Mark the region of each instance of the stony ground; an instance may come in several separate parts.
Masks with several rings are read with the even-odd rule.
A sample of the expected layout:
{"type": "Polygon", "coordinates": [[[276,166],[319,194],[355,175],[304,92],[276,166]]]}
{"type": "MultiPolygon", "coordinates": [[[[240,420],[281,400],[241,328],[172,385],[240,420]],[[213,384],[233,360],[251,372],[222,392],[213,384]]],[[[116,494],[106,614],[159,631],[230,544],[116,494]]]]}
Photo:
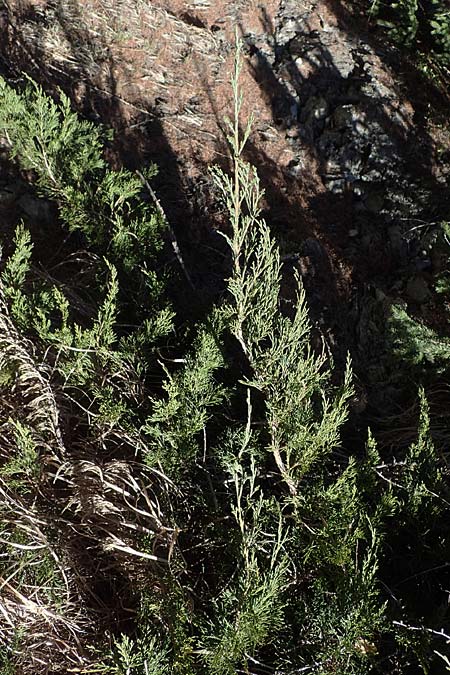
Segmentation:
{"type": "Polygon", "coordinates": [[[223,119],[231,110],[230,78],[235,30],[244,41],[246,58],[243,76],[245,95],[243,118],[253,111],[256,123],[248,146],[248,157],[257,167],[266,191],[266,217],[280,241],[286,267],[300,266],[313,314],[331,347],[338,342],[366,361],[379,358],[372,343],[373,321],[382,321],[384,310],[393,301],[405,301],[430,324],[438,314],[430,286],[433,275],[442,267],[442,256],[434,247],[434,225],[449,213],[450,132],[445,120],[449,102],[399,51],[378,37],[363,11],[358,15],[358,3],[351,3],[352,12],[338,0],[233,0],[155,0],[83,0],[7,0],[1,13],[2,40],[0,51],[4,72],[16,78],[25,70],[50,90],[62,85],[85,114],[114,127],[117,138],[111,149],[112,160],[137,167],[152,159],[161,169],[155,185],[165,210],[177,234],[197,293],[207,299],[223,288],[223,248],[217,229],[224,219],[207,168],[213,163],[228,166],[223,119]]]}

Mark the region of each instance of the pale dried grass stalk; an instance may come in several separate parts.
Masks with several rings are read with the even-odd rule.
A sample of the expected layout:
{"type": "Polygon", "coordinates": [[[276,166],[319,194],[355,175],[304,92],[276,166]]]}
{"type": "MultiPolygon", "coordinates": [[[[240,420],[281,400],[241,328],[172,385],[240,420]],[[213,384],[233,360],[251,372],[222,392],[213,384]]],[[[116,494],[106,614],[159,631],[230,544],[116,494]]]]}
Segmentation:
{"type": "Polygon", "coordinates": [[[61,459],[66,455],[65,449],[60,428],[58,406],[51,386],[47,378],[44,374],[44,368],[38,366],[33,355],[34,351],[32,343],[19,334],[10,318],[1,285],[0,286],[0,371],[7,367],[15,369],[15,376],[14,389],[20,393],[25,403],[26,417],[24,421],[48,443],[61,459]]]}

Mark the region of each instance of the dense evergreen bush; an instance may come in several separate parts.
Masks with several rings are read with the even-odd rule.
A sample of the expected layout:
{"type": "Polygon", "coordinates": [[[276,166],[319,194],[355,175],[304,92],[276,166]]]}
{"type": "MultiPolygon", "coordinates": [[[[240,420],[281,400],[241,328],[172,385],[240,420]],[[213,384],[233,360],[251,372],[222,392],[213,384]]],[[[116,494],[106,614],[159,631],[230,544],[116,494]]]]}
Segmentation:
{"type": "Polygon", "coordinates": [[[56,104],[32,83],[20,93],[1,81],[0,128],[20,169],[32,170],[36,188],[59,206],[59,220],[52,227],[82,233],[84,252],[77,252],[77,265],[94,260],[99,287],[87,295],[82,269],[55,280],[33,246],[33,226],[17,225],[14,250],[3,263],[0,290],[0,608],[0,657],[4,673],[74,672],[146,675],[218,675],[313,672],[328,675],[401,672],[443,662],[446,639],[445,584],[436,582],[435,571],[447,569],[445,461],[431,439],[428,406],[423,393],[417,442],[382,458],[370,433],[353,455],[347,452],[341,439],[353,392],[350,360],[339,387],[338,376],[325,353],[313,349],[305,295],[298,277],[295,304],[284,302],[281,292],[282,268],[278,248],[261,213],[262,189],[256,172],[243,157],[252,121],[241,134],[240,54],[238,49],[233,79],[234,117],[228,123],[233,175],[215,169],[214,177],[229,215],[229,228],[224,234],[231,255],[227,295],[199,325],[186,327],[192,347],[187,350],[163,294],[161,279],[151,264],[160,249],[163,226],[153,205],[141,201],[140,184],[129,171],[111,171],[103,160],[100,131],[72,114],[67,98],[56,104]],[[434,601],[419,608],[407,582],[417,578],[430,584],[434,601]],[[149,278],[152,302],[142,300],[149,278]],[[131,311],[133,323],[118,320],[131,311]]]}

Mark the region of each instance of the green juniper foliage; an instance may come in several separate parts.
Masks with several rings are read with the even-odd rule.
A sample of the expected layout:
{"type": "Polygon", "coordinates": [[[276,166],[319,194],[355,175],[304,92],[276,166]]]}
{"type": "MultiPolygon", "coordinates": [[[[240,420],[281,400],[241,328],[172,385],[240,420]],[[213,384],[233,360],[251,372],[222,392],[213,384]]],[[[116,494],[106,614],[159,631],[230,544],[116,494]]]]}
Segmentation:
{"type": "MultiPolygon", "coordinates": [[[[8,479],[8,484],[21,491],[27,489],[27,483],[38,481],[40,474],[39,456],[31,429],[18,421],[9,420],[8,423],[12,429],[14,438],[16,451],[0,469],[0,475],[8,479]]],[[[30,486],[28,483],[28,490],[30,486]]]]}
{"type": "Polygon", "coordinates": [[[112,658],[114,665],[105,664],[105,671],[111,675],[169,675],[170,671],[168,663],[168,657],[167,653],[161,650],[154,637],[147,638],[141,637],[134,641],[126,635],[123,635],[115,640],[114,649],[112,658]]]}
{"type": "Polygon", "coordinates": [[[199,442],[199,438],[205,430],[206,424],[211,415],[210,409],[218,406],[224,400],[225,390],[214,378],[214,374],[223,364],[222,356],[214,336],[203,328],[198,337],[193,352],[187,356],[181,372],[172,376],[166,368],[167,380],[162,384],[167,394],[167,399],[153,399],[153,411],[144,428],[153,440],[152,449],[145,460],[150,463],[160,461],[166,472],[170,475],[180,474],[190,466],[198,457],[203,441],[199,442]]]}
{"type": "Polygon", "coordinates": [[[23,225],[19,225],[16,230],[14,241],[15,249],[13,253],[7,261],[1,276],[4,287],[5,297],[10,302],[11,313],[16,322],[23,328],[27,326],[32,309],[29,300],[22,290],[28,272],[30,268],[30,261],[33,247],[30,234],[23,225]]]}
{"type": "MultiPolygon", "coordinates": [[[[36,184],[41,194],[50,198],[57,203],[62,221],[71,231],[78,230],[84,233],[89,243],[102,247],[112,260],[120,260],[126,270],[131,270],[153,255],[158,244],[162,223],[157,210],[148,206],[140,197],[142,185],[139,177],[124,169],[117,171],[110,170],[102,156],[103,140],[100,130],[92,123],[81,119],[72,111],[69,100],[61,91],[59,104],[46,96],[38,85],[30,81],[23,92],[18,93],[6,83],[4,79],[0,79],[0,95],[2,102],[0,113],[0,129],[10,145],[11,157],[17,159],[23,169],[32,170],[36,176],[36,184]]],[[[154,176],[155,166],[149,166],[145,177],[154,176]]]]}
{"type": "Polygon", "coordinates": [[[250,657],[260,648],[270,644],[283,627],[284,619],[284,593],[287,581],[287,559],[285,553],[286,536],[279,507],[271,498],[265,495],[261,485],[260,465],[262,457],[252,430],[252,411],[250,389],[248,393],[247,426],[227,434],[221,448],[223,466],[229,477],[226,484],[230,487],[231,511],[237,526],[235,537],[237,572],[213,601],[214,614],[205,632],[202,654],[212,675],[227,675],[235,672],[235,668],[244,660],[250,657]]]}
{"type": "Polygon", "coordinates": [[[426,508],[430,506],[437,511],[441,510],[443,505],[439,495],[442,491],[442,477],[438,467],[438,459],[430,433],[429,407],[423,390],[420,390],[420,417],[417,441],[409,447],[406,457],[405,484],[407,499],[407,508],[416,516],[426,508]]]}
{"type": "Polygon", "coordinates": [[[415,367],[416,371],[425,373],[431,366],[435,373],[447,371],[450,354],[450,342],[448,338],[439,336],[435,331],[409,315],[405,309],[398,305],[393,305],[388,323],[388,327],[392,348],[392,354],[411,367],[415,367]]]}
{"type": "Polygon", "coordinates": [[[309,342],[310,328],[303,289],[297,277],[298,290],[293,318],[285,316],[280,309],[280,289],[281,267],[279,251],[260,212],[263,194],[256,171],[243,158],[245,143],[251,129],[251,118],[241,139],[239,128],[239,115],[243,97],[238,88],[240,64],[238,59],[233,80],[235,106],[234,121],[227,121],[230,132],[229,141],[234,161],[234,177],[230,178],[219,169],[214,171],[216,181],[224,196],[232,227],[232,236],[224,235],[231,249],[233,264],[233,273],[229,281],[229,291],[233,301],[226,308],[229,318],[231,331],[238,341],[252,369],[253,375],[246,384],[264,393],[266,402],[268,427],[270,436],[269,448],[284,479],[294,494],[296,490],[296,481],[337,444],[340,429],[346,418],[347,410],[346,403],[351,394],[349,364],[342,391],[332,400],[326,395],[327,383],[330,373],[324,366],[325,358],[312,352],[309,342]]]}
{"type": "Polygon", "coordinates": [[[407,47],[418,46],[421,51],[431,56],[439,62],[446,65],[450,64],[450,10],[445,0],[401,0],[390,2],[386,0],[372,0],[370,4],[369,11],[371,16],[375,16],[379,25],[386,29],[391,38],[397,42],[407,47]]]}
{"type": "Polygon", "coordinates": [[[2,615],[7,621],[0,628],[0,642],[8,642],[7,658],[22,672],[36,673],[58,653],[62,672],[92,663],[93,654],[105,645],[94,614],[86,605],[91,563],[98,569],[106,565],[102,551],[131,551],[134,558],[152,554],[140,550],[141,527],[153,535],[161,526],[161,514],[137,504],[141,498],[140,478],[131,477],[132,466],[126,463],[145,443],[140,432],[139,406],[144,404],[142,389],[148,368],[157,366],[154,353],[161,339],[172,330],[172,313],[161,296],[162,284],[152,269],[152,260],[161,246],[162,222],[155,208],[141,199],[141,183],[131,172],[110,170],[102,157],[101,133],[95,126],[76,117],[64,95],[57,104],[32,83],[19,93],[1,80],[0,130],[20,168],[32,171],[38,191],[58,205],[60,220],[52,223],[53,233],[60,227],[82,231],[88,251],[77,251],[77,257],[59,260],[63,275],[56,279],[46,271],[46,260],[40,260],[33,246],[33,224],[17,226],[12,255],[4,261],[0,286],[0,396],[4,407],[0,427],[0,469],[3,516],[1,523],[2,556],[0,566],[2,615]],[[109,459],[114,453],[126,456],[122,464],[112,464],[109,479],[97,463],[100,454],[109,459]],[[128,321],[137,321],[126,332],[117,330],[118,313],[129,307],[128,321]],[[90,293],[85,286],[86,269],[90,279],[100,283],[90,293]],[[19,631],[23,637],[18,647],[12,649],[12,636],[19,631]],[[135,523],[136,519],[151,521],[153,531],[135,523]],[[106,498],[105,488],[115,495],[114,505],[106,498]],[[94,560],[86,566],[85,557],[95,550],[94,560]],[[136,542],[126,535],[129,531],[139,533],[136,542]],[[122,499],[122,515],[118,515],[117,499],[122,499]],[[86,645],[73,637],[84,633],[86,645]],[[98,478],[97,494],[90,495],[98,478]],[[77,509],[85,509],[81,520],[77,509]]]}
{"type": "MultiPolygon", "coordinates": [[[[450,338],[441,331],[428,327],[418,318],[409,313],[405,306],[397,304],[392,306],[387,324],[388,335],[392,356],[407,366],[421,382],[430,381],[448,372],[450,353],[450,338]]],[[[448,272],[437,274],[434,289],[444,304],[442,310],[443,314],[447,315],[447,302],[450,292],[448,272]]],[[[440,229],[440,236],[437,241],[437,245],[448,260],[449,248],[449,237],[450,230],[447,223],[442,223],[440,229]]]]}
{"type": "MultiPolygon", "coordinates": [[[[411,45],[417,33],[419,23],[417,15],[419,4],[418,0],[399,0],[396,2],[387,3],[391,10],[394,18],[390,20],[386,20],[379,19],[378,24],[387,28],[393,39],[398,40],[407,46],[411,45]]],[[[375,0],[371,6],[371,13],[376,14],[380,12],[385,5],[380,0],[375,0]]]]}
{"type": "MultiPolygon", "coordinates": [[[[438,661],[445,666],[446,584],[435,581],[448,562],[446,457],[432,437],[432,420],[424,392],[419,389],[420,411],[417,440],[408,447],[382,448],[371,434],[350,454],[343,439],[353,394],[350,360],[340,373],[324,350],[313,349],[305,293],[297,274],[295,302],[287,303],[281,294],[282,268],[279,250],[260,209],[263,192],[256,170],[244,158],[252,121],[241,132],[240,45],[233,72],[234,116],[228,125],[233,174],[212,170],[228,212],[229,279],[227,292],[202,323],[180,327],[163,297],[161,276],[151,261],[161,246],[161,223],[153,205],[142,201],[140,181],[128,171],[111,171],[102,156],[102,133],[92,124],[77,118],[64,95],[57,104],[31,82],[20,92],[1,80],[0,127],[18,167],[32,171],[36,189],[57,205],[60,218],[51,227],[82,233],[84,248],[74,258],[64,250],[56,266],[63,274],[52,276],[34,243],[33,224],[17,226],[12,254],[2,262],[0,302],[0,663],[4,672],[95,672],[114,675],[291,675],[308,672],[330,675],[425,671],[438,661]]],[[[393,356],[419,367],[426,363],[445,373],[447,345],[396,308],[391,323],[393,356]]]]}

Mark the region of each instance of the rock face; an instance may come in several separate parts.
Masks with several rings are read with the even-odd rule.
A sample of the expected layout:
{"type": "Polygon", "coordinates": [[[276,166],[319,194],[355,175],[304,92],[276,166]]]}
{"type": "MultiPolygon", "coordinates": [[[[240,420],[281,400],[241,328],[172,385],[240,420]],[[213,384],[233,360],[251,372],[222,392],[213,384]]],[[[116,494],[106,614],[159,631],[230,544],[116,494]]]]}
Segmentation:
{"type": "Polygon", "coordinates": [[[359,335],[355,349],[361,352],[365,367],[371,357],[375,365],[380,357],[379,345],[367,345],[361,351],[361,334],[372,336],[385,330],[385,315],[391,302],[406,301],[413,310],[419,312],[433,299],[433,285],[430,274],[439,219],[445,219],[450,211],[448,166],[436,172],[435,142],[417,96],[418,78],[404,79],[397,68],[402,55],[395,47],[377,43],[342,9],[345,3],[317,0],[301,3],[296,0],[284,0],[280,4],[270,37],[246,35],[247,41],[272,73],[271,83],[276,92],[271,98],[274,123],[285,136],[294,156],[289,165],[290,176],[298,183],[305,182],[312,168],[324,188],[309,200],[320,223],[318,228],[322,254],[310,249],[315,239],[305,239],[300,260],[311,309],[321,324],[326,309],[325,324],[331,326],[329,336],[331,342],[350,344],[356,331],[359,335]]]}
{"type": "Polygon", "coordinates": [[[348,25],[329,9],[327,4],[318,2],[304,3],[302,10],[297,2],[287,0],[280,4],[273,41],[275,48],[274,70],[280,83],[293,98],[291,105],[299,111],[295,120],[287,120],[287,126],[298,125],[300,141],[294,141],[296,151],[301,154],[303,145],[308,145],[318,159],[318,169],[325,188],[335,195],[351,194],[357,210],[394,217],[418,215],[430,194],[413,170],[414,152],[421,148],[421,164],[430,153],[429,138],[415,138],[414,108],[399,87],[390,70],[389,61],[396,61],[395,49],[374,49],[360,32],[353,34],[348,25]]]}
{"type": "MultiPolygon", "coordinates": [[[[245,36],[271,70],[277,95],[271,98],[275,125],[284,133],[294,155],[289,167],[291,177],[300,183],[305,180],[313,165],[324,189],[310,200],[320,221],[319,236],[326,252],[315,266],[316,271],[322,264],[322,275],[316,273],[309,284],[310,298],[320,300],[317,285],[331,286],[326,274],[327,263],[334,278],[342,278],[333,288],[342,299],[351,295],[358,313],[366,295],[366,283],[372,288],[375,298],[403,299],[417,307],[432,299],[432,284],[420,275],[430,273],[439,219],[445,219],[450,208],[449,191],[449,167],[443,162],[437,171],[436,141],[417,96],[419,79],[416,73],[405,79],[398,71],[402,53],[393,46],[377,43],[343,9],[344,3],[318,0],[302,3],[292,0],[284,0],[280,4],[270,37],[245,36]]],[[[333,318],[337,332],[352,313],[353,309],[333,318]]],[[[322,304],[328,304],[330,293],[323,293],[322,304]]],[[[447,127],[444,145],[449,146],[449,133],[447,127]]]]}
{"type": "MultiPolygon", "coordinates": [[[[401,55],[391,46],[376,44],[367,31],[367,21],[358,22],[341,0],[269,0],[261,4],[251,0],[156,0],[140,8],[127,8],[110,0],[84,0],[84,12],[76,1],[55,12],[53,4],[30,0],[37,12],[25,12],[19,0],[10,1],[0,20],[5,36],[3,48],[5,62],[17,62],[17,72],[34,69],[39,63],[48,81],[64,71],[66,78],[63,83],[91,114],[128,132],[131,148],[126,158],[130,163],[150,154],[165,172],[160,188],[188,180],[192,189],[204,181],[205,168],[223,154],[223,117],[231,112],[229,77],[232,66],[235,26],[247,45],[249,58],[241,76],[245,95],[243,116],[255,112],[254,158],[267,186],[276,184],[274,192],[286,191],[302,210],[310,208],[310,221],[322,227],[321,217],[307,192],[324,189],[331,197],[346,196],[360,219],[383,216],[389,227],[398,218],[419,217],[428,204],[434,187],[444,191],[445,176],[434,177],[435,186],[427,184],[424,177],[432,172],[433,142],[425,128],[420,131],[413,99],[421,82],[413,92],[398,72],[401,55]],[[77,25],[76,41],[70,38],[67,25],[77,25]],[[294,197],[291,177],[297,180],[294,197]],[[101,103],[94,97],[101,90],[101,103]]],[[[167,203],[179,202],[183,217],[186,210],[181,194],[167,203]]],[[[285,213],[279,220],[288,221],[291,215],[285,213]]]]}

